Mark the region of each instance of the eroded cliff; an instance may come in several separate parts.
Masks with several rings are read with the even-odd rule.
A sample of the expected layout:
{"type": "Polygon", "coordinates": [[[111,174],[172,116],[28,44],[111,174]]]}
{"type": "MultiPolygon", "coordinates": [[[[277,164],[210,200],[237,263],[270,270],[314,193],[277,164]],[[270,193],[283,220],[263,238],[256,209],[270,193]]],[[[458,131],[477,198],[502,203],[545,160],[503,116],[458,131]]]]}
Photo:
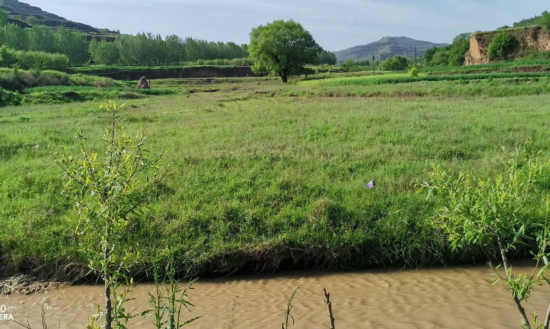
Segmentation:
{"type": "Polygon", "coordinates": [[[518,45],[514,51],[510,56],[512,58],[520,58],[536,51],[550,51],[550,32],[542,27],[530,27],[526,28],[503,31],[479,32],[472,34],[470,41],[470,49],[466,54],[465,65],[488,64],[490,60],[488,53],[488,49],[492,39],[500,33],[505,32],[512,36],[518,41],[518,45]]]}

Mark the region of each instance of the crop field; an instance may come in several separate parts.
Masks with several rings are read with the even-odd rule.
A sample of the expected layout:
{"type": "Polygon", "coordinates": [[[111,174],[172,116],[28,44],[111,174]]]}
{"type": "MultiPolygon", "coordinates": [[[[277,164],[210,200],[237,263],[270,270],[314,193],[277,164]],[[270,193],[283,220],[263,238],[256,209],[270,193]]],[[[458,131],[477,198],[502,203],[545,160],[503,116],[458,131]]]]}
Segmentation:
{"type": "Polygon", "coordinates": [[[455,81],[466,82],[474,80],[503,79],[535,79],[549,77],[549,73],[542,72],[526,73],[492,72],[494,73],[474,74],[456,74],[436,75],[420,74],[417,76],[411,76],[405,73],[399,73],[363,76],[348,78],[340,78],[320,80],[305,82],[303,84],[327,86],[351,86],[358,85],[362,86],[377,85],[392,84],[427,81],[455,81]]]}
{"type": "MultiPolygon", "coordinates": [[[[338,77],[306,81],[296,80],[287,86],[272,78],[178,79],[152,81],[153,89],[147,97],[117,97],[124,86],[101,88],[106,96],[85,98],[80,102],[57,104],[28,104],[0,108],[0,256],[6,269],[12,273],[38,267],[53,271],[65,263],[86,263],[76,244],[74,201],[64,193],[64,176],[54,161],[63,154],[77,154],[80,148],[74,135],[84,133],[90,148],[102,153],[102,136],[109,119],[98,107],[108,98],[124,98],[124,130],[131,134],[144,132],[150,154],[163,154],[162,164],[167,176],[157,189],[143,215],[128,228],[127,243],[139,243],[141,264],[132,270],[137,278],[142,277],[147,264],[175,257],[180,274],[208,276],[305,268],[336,269],[361,269],[371,267],[403,266],[407,267],[482,262],[491,256],[483,247],[473,247],[453,252],[446,238],[436,229],[434,212],[442,204],[437,198],[427,199],[423,184],[430,181],[434,165],[454,173],[468,172],[474,175],[497,175],[518,150],[544,160],[550,160],[550,77],[544,73],[504,73],[410,76],[403,74],[338,77]],[[364,187],[372,178],[377,181],[374,190],[364,187]]],[[[27,90],[26,94],[58,92],[55,86],[27,90]]],[[[540,209],[536,205],[523,210],[536,221],[540,216],[540,209]]],[[[538,188],[550,189],[550,173],[546,173],[538,188]]],[[[84,86],[71,90],[89,95],[95,87],[84,86]]],[[[515,251],[517,255],[528,253],[531,247],[527,245],[515,251]]]]}
{"type": "Polygon", "coordinates": [[[426,67],[422,69],[423,72],[432,73],[477,73],[504,72],[526,72],[549,71],[550,69],[548,58],[524,58],[508,61],[503,61],[480,65],[464,66],[438,66],[426,67]]]}

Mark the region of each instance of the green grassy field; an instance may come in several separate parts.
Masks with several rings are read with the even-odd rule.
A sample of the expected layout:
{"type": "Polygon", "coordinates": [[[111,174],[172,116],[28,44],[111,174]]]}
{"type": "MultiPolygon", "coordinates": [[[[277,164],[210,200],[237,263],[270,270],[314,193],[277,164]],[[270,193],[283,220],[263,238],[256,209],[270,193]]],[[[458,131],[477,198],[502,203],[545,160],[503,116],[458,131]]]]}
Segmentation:
{"type": "MultiPolygon", "coordinates": [[[[452,253],[446,239],[435,227],[433,215],[440,202],[436,199],[428,201],[419,186],[429,180],[434,164],[454,172],[469,171],[477,175],[492,175],[501,171],[516,148],[528,142],[529,153],[549,160],[550,80],[546,77],[512,77],[456,81],[412,81],[400,83],[346,84],[344,79],[372,79],[358,78],[298,82],[283,87],[276,79],[262,78],[152,81],[156,88],[175,90],[174,94],[142,99],[127,99],[124,120],[128,132],[145,132],[151,153],[165,154],[163,163],[169,174],[141,218],[129,228],[128,243],[139,243],[143,262],[134,272],[139,278],[147,264],[175,256],[181,273],[208,275],[293,269],[354,269],[389,266],[421,266],[482,261],[487,260],[486,250],[478,246],[452,253]],[[374,177],[379,185],[371,190],[363,186],[374,177]]],[[[25,271],[43,265],[52,271],[69,262],[86,263],[75,246],[73,202],[63,191],[62,171],[53,163],[58,154],[78,153],[75,135],[81,128],[93,148],[101,152],[101,138],[109,117],[98,110],[100,101],[55,105],[30,105],[0,108],[0,256],[7,271],[25,271]]],[[[525,209],[526,215],[538,219],[539,209],[535,206],[525,209]]],[[[546,190],[550,185],[550,172],[548,182],[539,186],[546,190]]],[[[525,254],[530,246],[524,246],[517,254],[525,254]]]]}
{"type": "Polygon", "coordinates": [[[454,81],[465,82],[477,80],[512,79],[534,79],[550,77],[550,73],[542,72],[527,73],[519,72],[491,72],[493,73],[473,74],[456,74],[436,75],[420,74],[414,77],[405,73],[396,73],[377,75],[360,76],[307,81],[301,83],[309,86],[323,86],[327,87],[342,86],[366,86],[417,82],[430,81],[428,82],[449,81],[454,81]]]}
{"type": "Polygon", "coordinates": [[[423,67],[421,70],[422,72],[435,74],[464,73],[510,72],[535,71],[550,71],[550,65],[547,53],[543,53],[545,58],[525,58],[508,61],[495,62],[487,64],[466,66],[443,66],[423,67]]]}

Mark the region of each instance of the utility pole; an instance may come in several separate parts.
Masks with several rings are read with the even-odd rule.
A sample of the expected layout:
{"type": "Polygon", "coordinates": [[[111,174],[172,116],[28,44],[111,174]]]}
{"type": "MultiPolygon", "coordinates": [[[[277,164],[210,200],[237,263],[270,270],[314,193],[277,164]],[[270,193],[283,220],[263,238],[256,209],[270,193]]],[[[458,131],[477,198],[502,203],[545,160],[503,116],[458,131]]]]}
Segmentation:
{"type": "Polygon", "coordinates": [[[414,50],[414,64],[416,67],[417,63],[417,48],[415,45],[414,50]]]}

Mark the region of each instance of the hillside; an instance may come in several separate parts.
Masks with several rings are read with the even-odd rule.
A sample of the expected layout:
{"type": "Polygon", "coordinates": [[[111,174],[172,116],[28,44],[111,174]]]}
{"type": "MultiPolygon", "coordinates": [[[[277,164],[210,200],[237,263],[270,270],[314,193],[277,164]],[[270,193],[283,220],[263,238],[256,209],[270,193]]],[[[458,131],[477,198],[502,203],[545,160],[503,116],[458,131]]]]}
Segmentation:
{"type": "Polygon", "coordinates": [[[378,41],[364,45],[351,48],[335,52],[338,62],[343,62],[350,59],[356,61],[367,60],[371,60],[373,56],[382,59],[399,55],[411,58],[415,56],[415,47],[416,49],[416,56],[421,57],[430,48],[446,46],[446,44],[440,44],[412,39],[407,37],[384,37],[378,41]]]}
{"type": "Polygon", "coordinates": [[[88,33],[95,34],[107,32],[111,32],[112,31],[101,30],[85,24],[71,21],[56,15],[42,10],[42,9],[17,0],[0,0],[0,8],[5,11],[8,15],[10,22],[20,25],[27,26],[38,24],[53,27],[57,27],[62,26],[68,28],[77,30],[88,33]]]}
{"type": "Polygon", "coordinates": [[[540,25],[542,23],[543,17],[547,12],[547,10],[540,15],[530,18],[522,20],[513,24],[513,27],[524,27],[540,25]]]}

